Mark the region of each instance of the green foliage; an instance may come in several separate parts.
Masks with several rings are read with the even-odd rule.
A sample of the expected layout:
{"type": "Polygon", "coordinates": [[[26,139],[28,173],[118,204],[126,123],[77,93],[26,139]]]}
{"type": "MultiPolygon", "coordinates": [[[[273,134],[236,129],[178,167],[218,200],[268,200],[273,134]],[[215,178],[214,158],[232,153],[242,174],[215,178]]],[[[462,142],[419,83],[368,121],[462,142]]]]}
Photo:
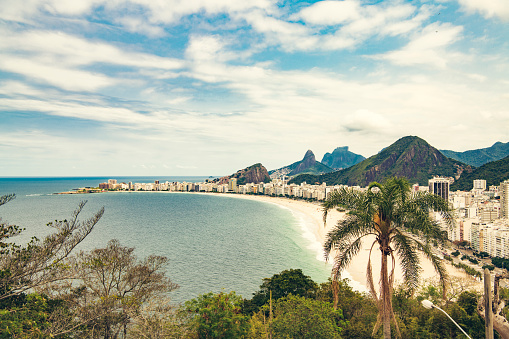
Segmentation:
{"type": "Polygon", "coordinates": [[[455,251],[450,254],[455,257],[458,257],[460,253],[458,250],[455,251]]]}
{"type": "Polygon", "coordinates": [[[492,263],[495,267],[507,269],[509,269],[509,259],[508,259],[497,257],[491,259],[492,263]]]}
{"type": "Polygon", "coordinates": [[[14,337],[33,338],[50,338],[48,331],[52,325],[52,314],[60,308],[62,303],[58,300],[52,300],[43,295],[34,293],[29,295],[21,294],[3,300],[0,312],[0,338],[10,338],[14,337]]]}
{"type": "MultiPolygon", "coordinates": [[[[444,220],[450,226],[453,221],[450,208],[447,201],[435,195],[421,192],[411,192],[409,183],[405,178],[388,178],[381,184],[375,182],[371,183],[366,191],[362,191],[346,188],[331,192],[327,200],[323,204],[324,220],[328,211],[339,206],[348,209],[347,217],[341,220],[327,235],[324,245],[324,250],[327,258],[333,251],[337,251],[331,276],[338,277],[348,266],[352,260],[362,249],[362,242],[366,236],[376,236],[370,247],[380,249],[382,258],[379,294],[375,290],[372,274],[368,274],[367,286],[374,299],[380,298],[378,304],[383,325],[384,337],[389,339],[392,314],[391,297],[393,280],[389,278],[388,265],[388,256],[399,256],[405,286],[410,290],[415,290],[419,283],[420,260],[416,252],[422,252],[433,264],[440,278],[441,284],[445,284],[446,271],[442,262],[433,252],[432,245],[445,244],[446,235],[436,221],[430,217],[430,211],[440,212],[444,220]]],[[[367,272],[371,272],[372,266],[368,260],[367,272]]]]}
{"type": "Polygon", "coordinates": [[[222,292],[218,294],[210,293],[202,295],[185,303],[185,311],[195,315],[192,321],[199,338],[240,338],[248,333],[249,317],[242,314],[241,309],[242,298],[233,292],[227,293],[222,292]]]}
{"type": "Polygon", "coordinates": [[[472,276],[481,278],[482,276],[482,274],[478,271],[475,269],[462,263],[454,264],[456,263],[450,263],[454,266],[458,268],[462,269],[468,274],[472,276]]]}
{"type": "Polygon", "coordinates": [[[272,298],[275,300],[290,295],[308,297],[314,297],[319,286],[308,276],[304,275],[301,269],[290,269],[274,275],[270,278],[265,278],[263,283],[260,286],[260,290],[254,293],[252,300],[244,300],[243,313],[248,314],[257,313],[261,306],[265,305],[269,300],[271,290],[272,292],[272,298]]]}
{"type": "Polygon", "coordinates": [[[496,268],[495,267],[494,265],[483,265],[482,267],[483,271],[484,269],[488,269],[488,270],[492,271],[496,268]]]}
{"type": "Polygon", "coordinates": [[[322,301],[306,298],[299,296],[290,295],[275,302],[275,318],[272,324],[273,332],[275,338],[290,338],[315,339],[341,338],[340,333],[345,325],[341,309],[334,310],[332,304],[322,301]]]}
{"type": "Polygon", "coordinates": [[[429,179],[436,175],[454,177],[460,168],[468,172],[470,167],[455,160],[446,157],[422,139],[414,136],[408,136],[400,139],[377,154],[351,167],[336,172],[319,175],[300,175],[289,182],[299,184],[303,182],[312,183],[321,183],[325,182],[330,185],[343,184],[352,186],[356,185],[365,186],[372,181],[376,181],[380,182],[394,176],[405,177],[412,182],[417,182],[422,185],[427,185],[429,179]]]}
{"type": "Polygon", "coordinates": [[[463,173],[460,178],[451,185],[451,190],[459,190],[468,191],[472,189],[473,185],[473,180],[478,179],[485,179],[488,187],[492,185],[499,185],[503,181],[509,177],[509,156],[508,156],[500,160],[490,162],[476,169],[470,173],[463,173]]]}
{"type": "MultiPolygon", "coordinates": [[[[364,293],[354,291],[350,285],[348,279],[343,279],[338,281],[338,308],[342,310],[345,320],[345,324],[342,333],[343,338],[367,338],[371,337],[372,330],[377,318],[378,310],[372,297],[364,293]]],[[[329,281],[321,284],[316,296],[317,300],[326,301],[330,303],[334,301],[332,286],[332,282],[329,278],[329,281]]]]}
{"type": "Polygon", "coordinates": [[[448,157],[462,162],[473,166],[478,167],[491,162],[499,160],[505,157],[509,156],[509,142],[504,143],[498,142],[490,147],[462,152],[458,152],[447,150],[440,150],[444,155],[448,157]]]}

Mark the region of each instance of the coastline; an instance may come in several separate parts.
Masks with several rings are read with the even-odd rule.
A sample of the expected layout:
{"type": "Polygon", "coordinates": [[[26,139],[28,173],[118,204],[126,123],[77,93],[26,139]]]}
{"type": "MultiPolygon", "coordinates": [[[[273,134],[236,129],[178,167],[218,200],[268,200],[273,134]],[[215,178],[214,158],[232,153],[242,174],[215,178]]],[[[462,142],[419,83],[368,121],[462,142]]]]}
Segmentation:
{"type": "MultiPolygon", "coordinates": [[[[326,224],[323,223],[322,210],[319,203],[280,197],[262,195],[213,193],[201,192],[179,192],[157,191],[153,193],[170,193],[212,195],[219,197],[251,200],[273,204],[290,211],[299,222],[302,234],[309,242],[308,248],[315,252],[317,261],[321,261],[331,269],[333,260],[331,257],[328,264],[325,263],[322,246],[325,241],[327,233],[336,225],[339,220],[345,217],[346,213],[335,210],[329,211],[326,224]]],[[[353,258],[349,266],[342,273],[341,278],[346,278],[350,280],[349,284],[355,291],[367,292],[366,283],[366,269],[368,262],[370,248],[375,238],[366,237],[360,252],[353,258]]],[[[451,265],[445,260],[445,266],[450,277],[468,285],[472,285],[477,289],[483,284],[462,270],[451,265]]],[[[431,262],[419,252],[421,268],[421,282],[437,281],[438,277],[431,262]]],[[[380,268],[380,255],[377,246],[374,246],[371,255],[371,261],[373,272],[373,280],[376,287],[378,285],[380,268]]],[[[399,262],[396,257],[395,278],[396,285],[402,282],[403,275],[399,262]]],[[[62,192],[59,194],[88,194],[85,192],[62,192]]],[[[117,193],[124,192],[135,193],[139,191],[113,191],[117,193]]],[[[107,190],[100,193],[109,193],[107,190]]]]}
{"type": "MultiPolygon", "coordinates": [[[[312,203],[300,200],[295,200],[286,198],[261,195],[230,194],[226,196],[237,198],[253,200],[277,205],[283,208],[289,209],[296,218],[304,218],[303,229],[303,235],[311,241],[310,245],[317,253],[317,260],[325,262],[322,247],[327,234],[336,224],[341,219],[345,217],[346,213],[335,210],[329,211],[325,228],[323,222],[321,206],[317,203],[312,203]]],[[[368,263],[369,251],[374,239],[367,237],[358,255],[353,258],[351,263],[343,273],[341,278],[348,278],[350,285],[354,290],[362,292],[367,292],[366,283],[366,268],[368,263]]],[[[456,280],[460,280],[462,284],[471,285],[476,288],[482,287],[482,283],[463,271],[449,264],[446,260],[445,265],[450,278],[456,280]]],[[[438,276],[431,262],[420,253],[419,254],[421,269],[421,284],[425,282],[438,281],[438,276]]],[[[380,255],[377,247],[374,245],[371,256],[371,262],[373,270],[373,280],[376,286],[378,285],[380,266],[380,255]]],[[[396,257],[395,278],[396,285],[402,283],[403,277],[402,271],[399,262],[396,257]]],[[[200,194],[210,194],[208,193],[197,193],[200,194]]],[[[332,258],[328,261],[332,262],[332,258]]]]}

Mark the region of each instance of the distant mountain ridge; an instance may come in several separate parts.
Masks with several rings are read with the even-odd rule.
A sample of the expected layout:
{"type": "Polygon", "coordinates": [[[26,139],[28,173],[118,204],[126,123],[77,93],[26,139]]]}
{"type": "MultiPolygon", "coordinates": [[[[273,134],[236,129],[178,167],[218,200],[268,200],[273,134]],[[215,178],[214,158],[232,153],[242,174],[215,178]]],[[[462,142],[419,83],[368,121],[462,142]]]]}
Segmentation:
{"type": "Polygon", "coordinates": [[[499,160],[509,156],[509,142],[504,143],[500,142],[497,142],[490,147],[480,149],[470,150],[463,152],[457,152],[449,150],[440,150],[444,155],[448,157],[476,167],[481,166],[490,162],[499,160]]]}
{"type": "Polygon", "coordinates": [[[366,159],[364,156],[350,152],[347,145],[343,147],[338,147],[331,153],[326,153],[323,157],[321,163],[329,167],[337,170],[347,168],[352,166],[366,159]]]}
{"type": "Polygon", "coordinates": [[[317,161],[314,154],[310,149],[305,154],[303,159],[292,164],[275,170],[269,171],[269,175],[271,175],[271,177],[275,177],[283,175],[292,176],[303,173],[315,174],[319,174],[333,172],[333,169],[317,161]]]}
{"type": "Polygon", "coordinates": [[[229,179],[233,178],[237,178],[237,184],[240,185],[251,183],[270,182],[270,177],[267,170],[261,163],[257,163],[244,169],[242,169],[233,174],[229,176],[225,176],[214,180],[214,182],[221,184],[228,183],[229,179]]]}
{"type": "Polygon", "coordinates": [[[300,175],[289,182],[294,183],[299,183],[304,182],[313,183],[321,183],[325,182],[329,185],[344,184],[352,186],[356,185],[365,186],[374,181],[380,182],[389,177],[396,176],[405,177],[412,183],[418,183],[421,185],[427,185],[429,179],[438,175],[458,178],[464,172],[472,172],[472,167],[455,160],[448,158],[435,148],[430,145],[424,140],[415,136],[407,136],[398,140],[378,153],[351,167],[336,172],[319,175],[300,175]]]}
{"type": "Polygon", "coordinates": [[[480,179],[485,179],[488,187],[492,185],[499,185],[503,181],[509,179],[509,155],[503,159],[487,163],[476,169],[470,173],[466,173],[460,177],[461,178],[451,185],[451,190],[457,190],[468,191],[473,188],[473,180],[480,179]]]}

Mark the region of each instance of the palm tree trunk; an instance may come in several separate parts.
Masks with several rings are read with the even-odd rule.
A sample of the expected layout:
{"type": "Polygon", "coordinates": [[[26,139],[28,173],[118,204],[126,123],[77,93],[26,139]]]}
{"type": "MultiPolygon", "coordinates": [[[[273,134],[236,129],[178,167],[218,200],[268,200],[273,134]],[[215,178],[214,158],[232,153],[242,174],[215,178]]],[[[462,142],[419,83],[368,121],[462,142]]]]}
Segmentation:
{"type": "Polygon", "coordinates": [[[390,324],[391,318],[391,299],[390,291],[388,273],[388,255],[382,249],[381,270],[381,291],[382,313],[382,317],[383,331],[384,339],[391,339],[391,328],[390,324]]]}

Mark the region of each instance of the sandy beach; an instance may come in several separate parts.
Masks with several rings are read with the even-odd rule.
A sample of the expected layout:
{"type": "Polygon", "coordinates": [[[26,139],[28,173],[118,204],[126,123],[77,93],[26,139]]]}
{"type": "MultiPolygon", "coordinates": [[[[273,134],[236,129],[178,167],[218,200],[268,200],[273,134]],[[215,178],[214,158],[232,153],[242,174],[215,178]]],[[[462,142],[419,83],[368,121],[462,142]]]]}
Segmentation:
{"type": "MultiPolygon", "coordinates": [[[[345,214],[334,210],[330,211],[328,215],[326,225],[324,226],[321,207],[319,203],[312,203],[303,201],[284,198],[256,195],[233,195],[238,198],[255,200],[279,205],[290,210],[298,217],[304,218],[305,222],[305,228],[303,232],[312,242],[316,244],[317,260],[324,260],[321,248],[327,234],[345,214]]],[[[366,269],[368,261],[369,251],[374,238],[366,238],[360,253],[353,259],[346,272],[342,273],[342,278],[347,278],[351,280],[351,285],[355,290],[366,291],[366,269]]],[[[435,279],[438,277],[430,261],[421,255],[421,265],[422,269],[421,278],[427,281],[435,279]]],[[[481,284],[469,275],[446,262],[448,274],[452,277],[456,277],[474,284],[481,284]]],[[[371,261],[373,268],[375,286],[380,276],[376,273],[380,271],[380,254],[377,246],[374,246],[371,257],[371,261]]],[[[402,272],[398,261],[396,261],[395,275],[397,284],[402,282],[402,272]]]]}

